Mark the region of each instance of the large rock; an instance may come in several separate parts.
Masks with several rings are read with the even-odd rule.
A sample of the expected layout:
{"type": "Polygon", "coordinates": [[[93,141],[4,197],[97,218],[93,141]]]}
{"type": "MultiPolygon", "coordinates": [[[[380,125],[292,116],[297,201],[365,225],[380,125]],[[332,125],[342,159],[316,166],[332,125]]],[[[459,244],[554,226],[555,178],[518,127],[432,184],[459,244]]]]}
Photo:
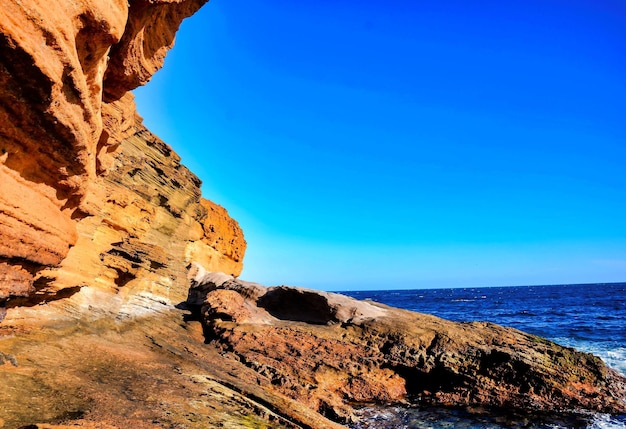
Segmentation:
{"type": "Polygon", "coordinates": [[[527,412],[556,412],[570,410],[590,410],[602,412],[626,412],[626,379],[608,367],[597,357],[555,344],[544,339],[515,330],[488,323],[455,323],[432,316],[405,311],[370,302],[362,302],[340,295],[285,286],[265,288],[220,274],[197,271],[187,303],[200,307],[207,338],[229,353],[231,357],[257,372],[259,380],[268,390],[281,393],[336,421],[345,422],[353,418],[353,403],[411,402],[423,405],[433,405],[494,408],[527,412]]]}
{"type": "MultiPolygon", "coordinates": [[[[120,321],[109,317],[87,320],[41,309],[37,312],[52,316],[40,321],[7,319],[0,327],[0,427],[10,429],[23,427],[44,429],[49,428],[122,429],[205,428],[340,429],[340,427],[304,405],[277,392],[273,392],[258,384],[256,371],[223,356],[221,350],[204,343],[201,326],[185,311],[168,306],[166,311],[120,321]]],[[[98,306],[97,300],[91,299],[92,307],[98,306]]]]}
{"type": "Polygon", "coordinates": [[[30,304],[67,296],[85,286],[111,291],[127,288],[126,295],[135,295],[145,290],[170,300],[186,296],[186,267],[195,260],[209,268],[239,275],[246,245],[240,228],[224,209],[200,197],[200,181],[181,164],[178,155],[142,126],[129,91],[147,82],[160,67],[182,20],[197,11],[207,0],[61,1],[7,1],[0,10],[0,153],[0,307],[30,304]]]}

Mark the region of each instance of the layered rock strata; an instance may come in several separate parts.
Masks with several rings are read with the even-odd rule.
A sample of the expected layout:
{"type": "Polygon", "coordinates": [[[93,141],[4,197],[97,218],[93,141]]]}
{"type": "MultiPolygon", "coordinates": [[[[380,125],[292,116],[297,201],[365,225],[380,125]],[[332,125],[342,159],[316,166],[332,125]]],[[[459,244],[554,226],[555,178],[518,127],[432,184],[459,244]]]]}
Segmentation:
{"type": "Polygon", "coordinates": [[[142,126],[129,91],[147,82],[160,67],[182,20],[195,12],[207,0],[55,1],[46,2],[5,0],[0,11],[0,166],[0,307],[20,305],[63,297],[84,286],[113,290],[125,287],[138,278],[138,290],[153,282],[162,296],[185,296],[185,268],[192,260],[235,275],[240,274],[245,243],[240,228],[221,207],[200,198],[200,181],[185,168],[172,150],[142,126]]]}
{"type": "Polygon", "coordinates": [[[395,309],[371,302],[362,302],[340,295],[284,286],[267,288],[257,284],[244,282],[222,274],[206,273],[198,269],[187,302],[200,308],[207,338],[232,358],[257,372],[258,382],[270,391],[278,392],[303,404],[335,421],[346,422],[352,420],[354,403],[377,403],[410,402],[416,404],[549,412],[580,410],[626,413],[626,379],[608,367],[598,358],[513,329],[486,323],[455,323],[432,316],[395,309]]]}

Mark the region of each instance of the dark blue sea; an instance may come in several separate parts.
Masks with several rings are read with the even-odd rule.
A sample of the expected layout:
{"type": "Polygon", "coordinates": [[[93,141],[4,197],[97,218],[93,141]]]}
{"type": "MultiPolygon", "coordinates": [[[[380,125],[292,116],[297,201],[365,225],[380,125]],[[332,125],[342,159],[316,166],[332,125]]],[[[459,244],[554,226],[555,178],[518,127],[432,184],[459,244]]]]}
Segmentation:
{"type": "MultiPolygon", "coordinates": [[[[342,292],[359,299],[368,299],[396,307],[434,315],[453,321],[487,321],[514,328],[544,337],[562,345],[592,353],[602,358],[609,365],[626,376],[626,283],[599,284],[472,288],[342,292]]],[[[373,407],[361,409],[362,421],[353,429],[404,428],[459,428],[476,429],[525,428],[536,429],[553,428],[626,429],[626,415],[613,416],[598,414],[558,417],[525,416],[517,418],[501,415],[473,416],[460,410],[404,408],[400,407],[373,407]]]]}

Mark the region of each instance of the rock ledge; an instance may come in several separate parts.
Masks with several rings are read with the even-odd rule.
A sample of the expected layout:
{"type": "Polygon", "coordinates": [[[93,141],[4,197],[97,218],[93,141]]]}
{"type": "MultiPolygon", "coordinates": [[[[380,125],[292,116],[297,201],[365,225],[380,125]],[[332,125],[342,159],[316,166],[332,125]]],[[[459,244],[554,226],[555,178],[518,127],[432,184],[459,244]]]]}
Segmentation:
{"type": "Polygon", "coordinates": [[[268,389],[295,399],[331,419],[343,423],[353,420],[355,403],[396,403],[518,410],[522,412],[556,412],[588,410],[611,413],[626,413],[626,379],[608,367],[597,357],[555,344],[539,337],[489,323],[455,323],[432,316],[396,309],[375,303],[358,301],[342,295],[284,286],[266,288],[257,284],[245,282],[220,273],[207,273],[196,267],[187,303],[200,310],[207,340],[221,348],[233,358],[257,372],[259,383],[268,389]]]}

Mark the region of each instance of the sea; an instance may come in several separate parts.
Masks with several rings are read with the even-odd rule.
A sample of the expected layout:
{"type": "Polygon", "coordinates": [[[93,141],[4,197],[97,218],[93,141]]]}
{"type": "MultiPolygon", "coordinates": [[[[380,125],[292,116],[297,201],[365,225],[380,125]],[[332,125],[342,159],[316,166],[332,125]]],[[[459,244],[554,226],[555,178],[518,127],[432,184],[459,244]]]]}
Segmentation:
{"type": "MultiPolygon", "coordinates": [[[[435,315],[450,320],[462,322],[473,321],[487,321],[514,328],[549,339],[561,345],[592,353],[602,358],[609,366],[626,376],[626,283],[563,285],[400,290],[362,291],[350,291],[341,293],[360,299],[366,299],[413,311],[435,315]]],[[[493,412],[477,415],[458,409],[429,408],[389,406],[363,407],[359,410],[360,420],[351,429],[370,429],[453,428],[476,429],[524,428],[537,429],[560,428],[593,429],[626,429],[626,415],[610,415],[593,413],[562,416],[550,415],[532,415],[516,416],[493,412]]]]}

